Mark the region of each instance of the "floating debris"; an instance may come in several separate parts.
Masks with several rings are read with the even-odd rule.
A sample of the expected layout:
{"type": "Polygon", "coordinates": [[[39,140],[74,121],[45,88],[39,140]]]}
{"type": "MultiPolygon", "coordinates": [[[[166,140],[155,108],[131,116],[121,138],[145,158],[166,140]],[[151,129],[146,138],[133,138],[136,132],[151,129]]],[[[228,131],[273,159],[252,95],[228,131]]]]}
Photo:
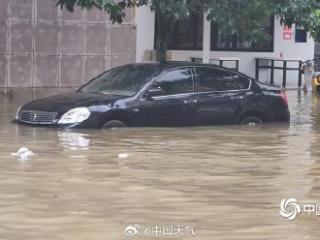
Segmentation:
{"type": "Polygon", "coordinates": [[[13,156],[19,157],[22,160],[26,160],[35,155],[34,154],[32,151],[25,147],[21,147],[21,149],[20,147],[16,153],[11,153],[12,157],[13,156]]]}
{"type": "Polygon", "coordinates": [[[131,154],[126,153],[122,153],[118,155],[119,160],[120,159],[124,159],[128,158],[131,154]]]}

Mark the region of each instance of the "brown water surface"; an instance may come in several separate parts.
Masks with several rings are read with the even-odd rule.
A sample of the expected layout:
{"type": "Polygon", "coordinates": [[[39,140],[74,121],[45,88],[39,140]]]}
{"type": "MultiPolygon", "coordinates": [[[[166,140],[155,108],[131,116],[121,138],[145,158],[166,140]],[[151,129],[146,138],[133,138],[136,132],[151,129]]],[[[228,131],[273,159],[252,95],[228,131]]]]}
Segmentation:
{"type": "MultiPolygon", "coordinates": [[[[255,127],[231,126],[200,128],[155,129],[129,129],[110,131],[87,130],[83,131],[68,131],[20,126],[9,123],[15,114],[17,105],[8,103],[0,105],[0,211],[0,239],[35,240],[49,240],[53,239],[80,240],[154,239],[141,234],[130,238],[123,233],[127,225],[138,224],[145,226],[184,226],[188,225],[194,227],[195,239],[205,240],[292,239],[319,239],[320,216],[301,214],[295,221],[289,221],[279,216],[279,203],[284,198],[296,198],[302,202],[320,202],[320,99],[289,91],[290,108],[292,115],[291,125],[272,124],[255,127]],[[25,160],[10,155],[23,146],[27,147],[36,154],[29,159],[25,160]]],[[[186,234],[179,239],[192,239],[191,234],[186,234]]],[[[158,238],[165,239],[164,235],[158,238]]]]}

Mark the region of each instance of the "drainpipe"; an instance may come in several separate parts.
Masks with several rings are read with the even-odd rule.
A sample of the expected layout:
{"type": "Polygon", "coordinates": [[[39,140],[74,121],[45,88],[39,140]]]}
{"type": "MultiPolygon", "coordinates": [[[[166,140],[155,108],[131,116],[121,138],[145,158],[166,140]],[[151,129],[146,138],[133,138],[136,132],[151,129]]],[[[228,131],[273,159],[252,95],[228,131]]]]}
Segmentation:
{"type": "Polygon", "coordinates": [[[203,24],[203,46],[202,55],[203,63],[209,63],[210,61],[210,48],[211,42],[210,44],[211,34],[211,22],[207,20],[207,13],[204,13],[203,24]]]}

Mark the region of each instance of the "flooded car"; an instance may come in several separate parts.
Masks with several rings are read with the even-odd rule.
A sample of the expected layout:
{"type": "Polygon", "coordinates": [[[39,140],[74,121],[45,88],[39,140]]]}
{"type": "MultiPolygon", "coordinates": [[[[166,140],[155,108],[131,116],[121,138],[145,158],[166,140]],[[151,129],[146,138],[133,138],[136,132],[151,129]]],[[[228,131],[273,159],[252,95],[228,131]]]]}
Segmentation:
{"type": "Polygon", "coordinates": [[[19,104],[27,102],[30,97],[26,94],[21,98],[0,100],[0,189],[0,239],[17,240],[116,240],[133,239],[230,240],[277,240],[281,239],[300,240],[319,240],[319,218],[314,210],[310,215],[304,211],[294,220],[290,221],[279,214],[282,199],[296,198],[299,203],[312,204],[320,204],[320,152],[319,148],[320,136],[320,96],[292,90],[287,90],[291,116],[290,124],[262,124],[255,127],[243,125],[191,128],[126,128],[119,131],[102,131],[91,129],[72,129],[68,131],[62,129],[35,127],[10,123],[19,104]],[[173,236],[145,235],[148,229],[164,225],[170,227],[189,227],[184,236],[173,236]],[[35,154],[27,159],[11,155],[24,146],[35,154]],[[139,223],[138,234],[132,237],[127,236],[123,231],[139,223]],[[191,235],[195,230],[195,238],[191,235]]]}
{"type": "Polygon", "coordinates": [[[245,75],[219,66],[199,64],[184,62],[171,62],[167,63],[133,64],[112,69],[98,76],[74,92],[50,97],[30,102],[17,109],[16,122],[33,125],[48,126],[56,126],[66,128],[107,128],[157,126],[197,126],[227,124],[254,124],[267,122],[280,121],[288,122],[290,117],[286,93],[280,87],[265,85],[245,75]]]}

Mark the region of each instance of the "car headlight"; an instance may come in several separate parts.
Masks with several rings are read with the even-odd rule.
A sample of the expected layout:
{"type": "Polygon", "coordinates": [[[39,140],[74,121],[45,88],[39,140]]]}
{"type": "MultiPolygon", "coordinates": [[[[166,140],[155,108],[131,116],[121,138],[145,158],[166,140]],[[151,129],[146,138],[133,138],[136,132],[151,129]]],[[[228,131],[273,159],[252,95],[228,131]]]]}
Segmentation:
{"type": "Polygon", "coordinates": [[[21,105],[17,110],[16,114],[15,119],[18,120],[20,111],[22,107],[21,105]]]}
{"type": "Polygon", "coordinates": [[[80,107],[79,108],[75,108],[70,110],[62,116],[58,122],[58,124],[69,124],[80,123],[88,119],[91,114],[87,107],[80,107]]]}

